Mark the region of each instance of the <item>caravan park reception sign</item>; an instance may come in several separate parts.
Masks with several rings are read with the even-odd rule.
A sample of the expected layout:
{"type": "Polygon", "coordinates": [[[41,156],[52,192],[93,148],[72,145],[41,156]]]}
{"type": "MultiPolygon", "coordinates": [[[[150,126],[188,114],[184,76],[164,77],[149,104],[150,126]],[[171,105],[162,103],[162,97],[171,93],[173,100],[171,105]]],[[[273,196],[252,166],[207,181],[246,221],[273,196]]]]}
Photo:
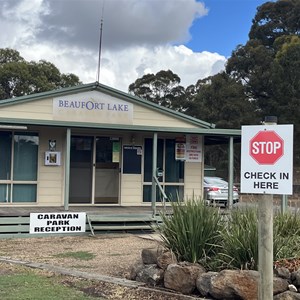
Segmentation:
{"type": "Polygon", "coordinates": [[[62,212],[54,213],[30,213],[30,234],[34,234],[67,233],[80,233],[85,232],[86,228],[86,212],[62,212]]]}
{"type": "Polygon", "coordinates": [[[242,133],[241,178],[241,193],[270,194],[283,194],[288,195],[292,194],[293,176],[293,125],[265,125],[261,126],[242,126],[242,133]]]}

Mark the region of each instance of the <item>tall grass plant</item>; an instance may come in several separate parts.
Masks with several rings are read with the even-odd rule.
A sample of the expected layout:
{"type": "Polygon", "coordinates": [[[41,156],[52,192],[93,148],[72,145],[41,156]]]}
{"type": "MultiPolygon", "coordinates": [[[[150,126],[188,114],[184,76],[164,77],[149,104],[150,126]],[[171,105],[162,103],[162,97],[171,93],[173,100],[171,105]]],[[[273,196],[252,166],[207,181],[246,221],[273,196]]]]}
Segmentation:
{"type": "Polygon", "coordinates": [[[197,201],[193,199],[185,202],[172,202],[172,208],[173,214],[169,215],[162,213],[161,216],[163,223],[158,229],[165,246],[175,253],[178,259],[188,261],[193,263],[205,260],[217,254],[221,241],[221,236],[220,231],[224,228],[222,219],[219,213],[219,209],[207,206],[202,200],[197,201]]]}
{"type": "Polygon", "coordinates": [[[274,216],[274,260],[277,260],[285,258],[289,258],[300,257],[300,250],[299,246],[300,242],[300,211],[296,210],[297,211],[288,211],[284,213],[277,212],[274,216]]]}
{"type": "Polygon", "coordinates": [[[219,267],[224,268],[257,269],[258,261],[258,227],[257,210],[248,208],[242,211],[238,210],[232,210],[229,216],[224,229],[222,232],[222,250],[218,253],[219,267]]]}
{"type": "MultiPolygon", "coordinates": [[[[223,251],[218,253],[219,267],[246,269],[258,270],[258,221],[258,212],[257,208],[248,208],[244,210],[237,209],[232,211],[224,230],[222,233],[222,245],[223,251]]],[[[300,241],[300,216],[298,213],[288,212],[286,213],[275,213],[273,217],[273,255],[274,261],[279,260],[284,258],[299,257],[300,251],[298,246],[300,241]]]]}
{"type": "MultiPolygon", "coordinates": [[[[174,252],[179,260],[189,261],[194,263],[199,262],[211,271],[218,271],[222,269],[247,269],[258,270],[258,208],[236,209],[232,210],[226,217],[222,216],[219,209],[207,206],[203,201],[190,200],[185,202],[176,202],[172,203],[173,215],[161,214],[163,223],[158,229],[165,246],[174,252]]],[[[289,211],[285,213],[275,213],[273,219],[273,253],[274,261],[286,258],[291,258],[300,257],[300,214],[298,211],[294,212],[289,211]]]]}

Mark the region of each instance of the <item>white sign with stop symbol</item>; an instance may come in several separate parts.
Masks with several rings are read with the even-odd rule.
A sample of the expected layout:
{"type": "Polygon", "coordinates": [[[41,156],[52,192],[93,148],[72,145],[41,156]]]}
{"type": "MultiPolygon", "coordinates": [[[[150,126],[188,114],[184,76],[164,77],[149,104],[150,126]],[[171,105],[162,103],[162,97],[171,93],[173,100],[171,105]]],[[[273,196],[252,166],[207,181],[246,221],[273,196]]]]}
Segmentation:
{"type": "Polygon", "coordinates": [[[261,126],[242,126],[241,158],[241,193],[254,193],[259,194],[263,193],[270,194],[280,194],[291,195],[293,191],[293,125],[265,125],[261,126]]]}

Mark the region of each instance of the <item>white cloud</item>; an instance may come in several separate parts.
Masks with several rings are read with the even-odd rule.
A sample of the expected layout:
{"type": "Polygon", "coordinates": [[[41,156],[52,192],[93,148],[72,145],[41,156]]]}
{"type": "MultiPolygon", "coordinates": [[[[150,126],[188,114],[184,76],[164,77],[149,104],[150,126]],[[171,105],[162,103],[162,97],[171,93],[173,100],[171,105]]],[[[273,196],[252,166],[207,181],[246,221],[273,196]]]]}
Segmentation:
{"type": "Polygon", "coordinates": [[[128,48],[122,51],[114,52],[103,52],[103,61],[101,67],[100,82],[126,91],[129,85],[137,79],[148,73],[156,73],[161,70],[171,70],[181,78],[181,85],[186,86],[196,83],[198,79],[213,75],[222,70],[226,61],[225,57],[215,53],[204,52],[196,53],[182,45],[180,46],[167,46],[160,46],[153,49],[149,49],[144,47],[136,47],[128,48]],[[116,75],[114,77],[107,75],[111,72],[116,75]]]}
{"type": "Polygon", "coordinates": [[[2,45],[6,47],[16,48],[21,45],[25,45],[34,42],[35,38],[41,24],[41,18],[49,13],[48,6],[41,0],[29,0],[17,1],[13,0],[9,2],[3,1],[0,5],[0,20],[1,36],[0,40],[2,45]]]}
{"type": "MultiPolygon", "coordinates": [[[[127,91],[129,85],[138,78],[150,72],[155,73],[161,70],[171,70],[181,78],[181,84],[185,86],[196,83],[200,79],[215,74],[224,68],[226,58],[216,53],[203,52],[199,53],[194,52],[180,43],[189,40],[189,29],[195,19],[207,14],[207,10],[203,4],[194,0],[151,0],[110,0],[105,2],[105,21],[103,35],[100,82],[123,91],[127,91]],[[175,41],[180,45],[174,46],[175,41]]],[[[85,83],[96,81],[97,75],[99,32],[99,18],[102,2],[98,0],[62,0],[58,1],[42,0],[1,0],[0,5],[0,26],[2,30],[0,37],[0,44],[2,48],[8,47],[18,50],[25,59],[37,61],[43,59],[54,63],[62,73],[74,73],[85,83]]]]}
{"type": "Polygon", "coordinates": [[[142,45],[155,46],[159,44],[172,43],[180,43],[185,42],[190,38],[189,29],[195,19],[199,18],[207,14],[207,10],[204,4],[195,0],[111,0],[107,1],[103,0],[61,0],[57,1],[49,0],[43,0],[47,2],[51,9],[51,13],[43,18],[43,25],[39,34],[39,39],[50,39],[53,41],[59,41],[61,45],[80,45],[80,47],[84,47],[96,49],[98,45],[100,22],[103,8],[103,38],[108,49],[120,49],[131,46],[142,45]],[[70,34],[63,34],[66,32],[70,34]]]}

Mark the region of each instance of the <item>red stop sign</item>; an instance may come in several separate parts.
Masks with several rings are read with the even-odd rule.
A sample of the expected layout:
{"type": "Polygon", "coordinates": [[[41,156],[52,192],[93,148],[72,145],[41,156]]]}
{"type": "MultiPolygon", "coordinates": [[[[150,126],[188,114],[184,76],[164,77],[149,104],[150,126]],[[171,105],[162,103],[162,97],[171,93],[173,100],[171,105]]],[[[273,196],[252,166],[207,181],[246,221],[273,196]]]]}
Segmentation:
{"type": "Polygon", "coordinates": [[[284,152],[284,141],[276,132],[272,130],[268,131],[267,129],[263,131],[259,131],[250,141],[250,155],[258,164],[265,165],[273,165],[283,156],[284,152]]]}

